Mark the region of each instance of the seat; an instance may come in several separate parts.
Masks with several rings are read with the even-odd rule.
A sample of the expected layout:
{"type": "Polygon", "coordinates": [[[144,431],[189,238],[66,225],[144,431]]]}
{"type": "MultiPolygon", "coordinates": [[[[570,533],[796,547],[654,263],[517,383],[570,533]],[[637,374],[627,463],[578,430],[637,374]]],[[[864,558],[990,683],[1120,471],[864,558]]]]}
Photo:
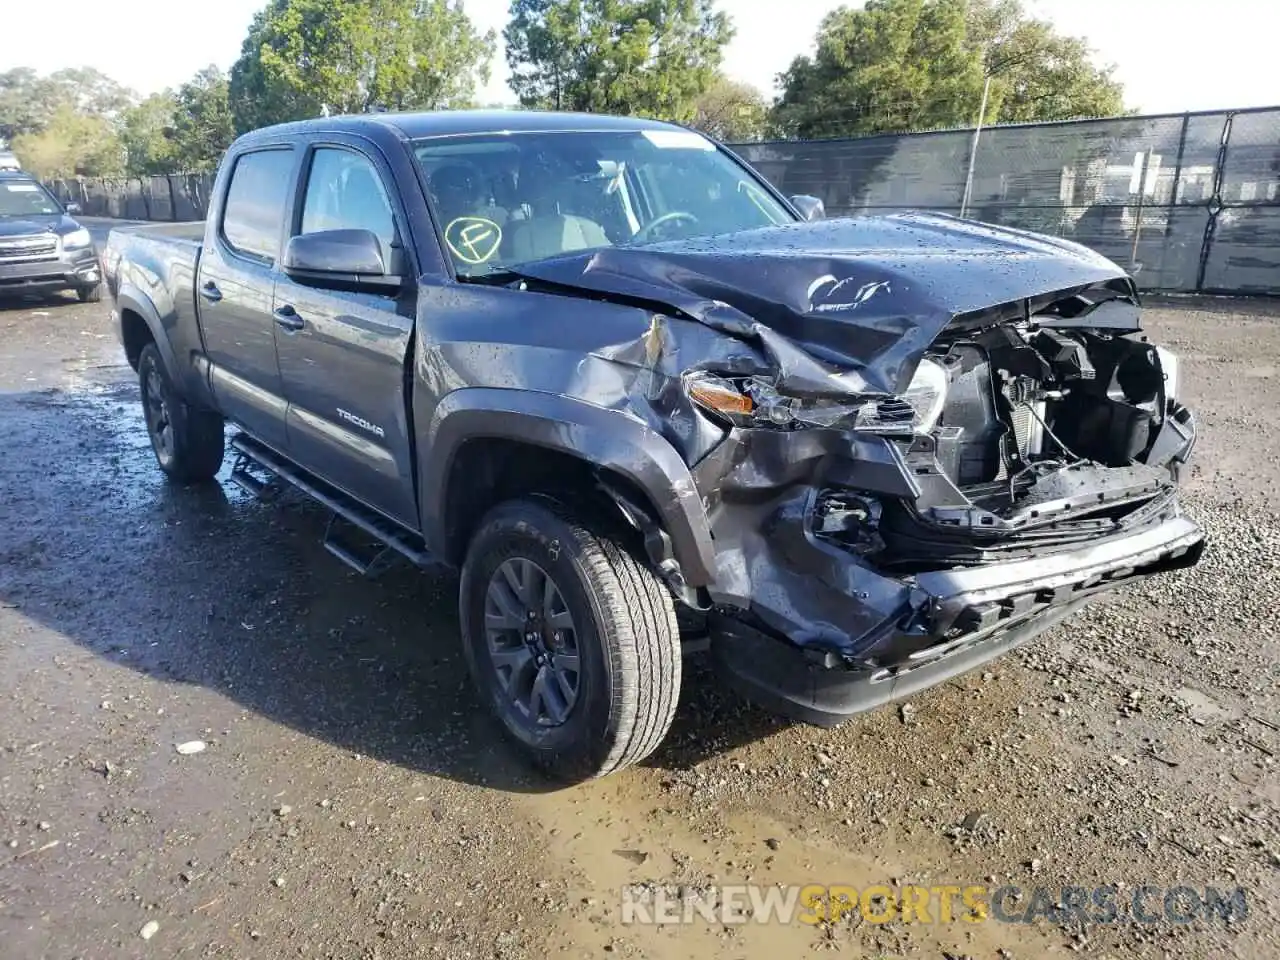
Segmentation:
{"type": "Polygon", "coordinates": [[[506,259],[516,263],[536,260],[585,249],[609,246],[610,241],[601,225],[589,219],[571,214],[534,214],[529,220],[515,221],[508,225],[506,259]]]}
{"type": "Polygon", "coordinates": [[[521,168],[519,191],[529,214],[527,219],[509,222],[503,242],[503,254],[508,263],[518,263],[542,259],[580,250],[609,246],[611,242],[602,225],[589,218],[562,212],[562,205],[570,194],[571,183],[562,169],[540,157],[533,157],[521,168]]]}

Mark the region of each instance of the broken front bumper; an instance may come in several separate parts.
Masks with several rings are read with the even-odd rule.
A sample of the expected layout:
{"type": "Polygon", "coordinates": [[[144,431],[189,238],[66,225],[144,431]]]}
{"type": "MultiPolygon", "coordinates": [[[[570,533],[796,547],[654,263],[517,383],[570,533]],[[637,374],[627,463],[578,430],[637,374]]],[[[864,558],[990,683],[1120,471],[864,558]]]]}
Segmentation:
{"type": "MultiPolygon", "coordinates": [[[[855,714],[945,681],[1018,646],[1077,611],[1091,596],[1152,574],[1193,566],[1204,549],[1204,535],[1194,522],[1175,515],[1157,525],[1094,542],[1075,550],[972,568],[921,573],[899,582],[906,602],[855,647],[822,638],[847,633],[831,623],[829,631],[811,621],[805,625],[806,637],[784,637],[762,622],[720,613],[713,617],[711,654],[718,671],[747,697],[769,709],[810,723],[831,726],[855,714]]],[[[852,607],[889,596],[862,591],[849,598],[852,607]]]]}

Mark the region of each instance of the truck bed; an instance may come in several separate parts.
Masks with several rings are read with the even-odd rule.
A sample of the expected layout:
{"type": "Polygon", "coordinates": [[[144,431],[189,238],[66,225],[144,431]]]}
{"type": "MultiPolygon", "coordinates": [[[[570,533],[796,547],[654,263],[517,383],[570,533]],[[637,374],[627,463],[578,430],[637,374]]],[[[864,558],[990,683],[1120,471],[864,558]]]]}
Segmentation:
{"type": "Polygon", "coordinates": [[[131,284],[171,302],[154,304],[160,316],[174,307],[190,311],[194,294],[193,282],[204,235],[204,221],[157,224],[131,224],[111,228],[102,256],[106,280],[113,296],[117,296],[122,285],[131,284]]]}
{"type": "Polygon", "coordinates": [[[149,236],[169,240],[192,242],[198,246],[203,239],[205,230],[205,221],[184,221],[182,222],[156,224],[152,223],[123,225],[112,228],[112,233],[118,232],[133,235],[149,236]]]}
{"type": "MultiPolygon", "coordinates": [[[[173,377],[182,380],[189,396],[200,397],[207,393],[195,369],[178,363],[176,358],[201,352],[202,346],[195,292],[195,284],[203,242],[204,222],[123,225],[111,229],[102,257],[105,280],[121,314],[133,314],[151,328],[150,338],[161,344],[162,353],[173,377]],[[164,335],[156,333],[163,327],[164,335]]],[[[136,362],[139,345],[125,343],[131,364],[136,362]]]]}

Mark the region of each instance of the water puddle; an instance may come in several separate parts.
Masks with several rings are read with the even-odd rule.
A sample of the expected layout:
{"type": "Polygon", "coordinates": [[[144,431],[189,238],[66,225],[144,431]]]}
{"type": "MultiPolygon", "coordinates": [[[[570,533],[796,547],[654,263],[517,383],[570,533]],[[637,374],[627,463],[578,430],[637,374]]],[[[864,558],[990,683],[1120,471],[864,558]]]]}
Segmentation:
{"type": "MultiPolygon", "coordinates": [[[[888,831],[876,848],[846,848],[827,826],[810,825],[801,814],[787,822],[735,803],[700,815],[662,792],[650,770],[631,771],[573,789],[525,799],[547,837],[548,865],[563,870],[568,889],[567,908],[546,953],[605,950],[620,955],[676,960],[680,958],[800,957],[817,951],[859,956],[998,956],[1002,947],[1016,955],[1044,955],[1062,940],[1039,927],[983,920],[965,909],[961,894],[934,893],[928,906],[910,922],[869,921],[857,905],[831,915],[828,896],[860,900],[862,890],[886,887],[894,898],[906,887],[928,890],[983,882],[952,863],[947,847],[899,841],[888,831]],[[725,923],[722,907],[728,897],[745,910],[745,921],[725,923]],[[951,916],[941,914],[940,897],[948,896],[951,916]],[[660,903],[669,922],[661,923],[660,903]]],[[[881,918],[888,902],[875,893],[870,914],[881,918]]]]}

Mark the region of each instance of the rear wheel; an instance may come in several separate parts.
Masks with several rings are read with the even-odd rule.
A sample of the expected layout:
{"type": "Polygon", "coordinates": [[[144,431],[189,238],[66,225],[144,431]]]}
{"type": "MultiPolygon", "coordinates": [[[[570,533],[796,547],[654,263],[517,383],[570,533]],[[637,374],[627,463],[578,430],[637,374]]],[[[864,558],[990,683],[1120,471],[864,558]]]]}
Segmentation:
{"type": "Polygon", "coordinates": [[[490,511],[472,540],[461,572],[460,603],[465,653],[477,690],[509,735],[537,765],[560,780],[579,781],[607,774],[642,760],[661,743],[674,716],[682,674],[679,633],[671,596],[650,570],[617,541],[554,504],[523,500],[504,503],[490,511]]]}
{"type": "Polygon", "coordinates": [[[138,368],[143,408],[148,434],[159,465],[169,478],[180,483],[194,483],[212,479],[221,467],[224,453],[223,420],[218,414],[192,407],[181,396],[171,382],[154,343],[149,343],[141,351],[138,368]]]}

